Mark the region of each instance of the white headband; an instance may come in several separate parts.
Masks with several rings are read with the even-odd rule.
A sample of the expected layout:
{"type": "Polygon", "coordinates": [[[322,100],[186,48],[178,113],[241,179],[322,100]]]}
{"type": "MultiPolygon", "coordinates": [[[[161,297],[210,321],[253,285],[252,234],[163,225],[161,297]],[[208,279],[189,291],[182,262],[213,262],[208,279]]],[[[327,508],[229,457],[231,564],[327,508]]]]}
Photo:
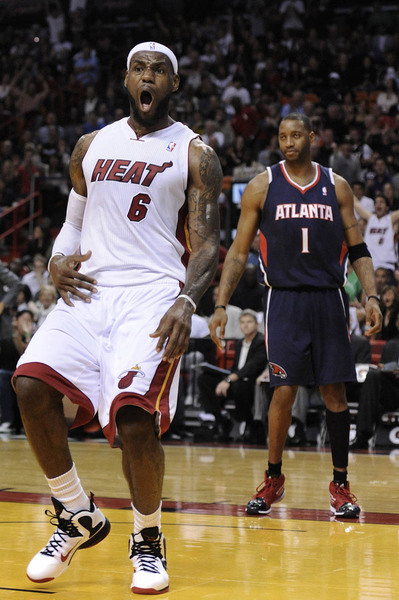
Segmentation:
{"type": "Polygon", "coordinates": [[[155,42],[144,42],[139,44],[138,44],[130,50],[127,59],[127,70],[129,70],[130,62],[133,55],[137,52],[144,51],[159,52],[165,54],[170,60],[172,64],[175,75],[178,71],[178,64],[177,59],[174,53],[167,47],[159,43],[155,42]]]}

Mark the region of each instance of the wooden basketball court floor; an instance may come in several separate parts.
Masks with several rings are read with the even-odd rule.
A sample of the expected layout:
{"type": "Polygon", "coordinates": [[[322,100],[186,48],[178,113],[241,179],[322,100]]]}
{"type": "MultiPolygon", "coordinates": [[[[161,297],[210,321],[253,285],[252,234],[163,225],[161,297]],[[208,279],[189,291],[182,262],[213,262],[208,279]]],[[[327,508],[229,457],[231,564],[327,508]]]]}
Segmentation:
{"type": "MultiPolygon", "coordinates": [[[[166,466],[163,507],[163,531],[166,536],[170,591],[159,597],[168,600],[383,600],[399,599],[399,456],[395,451],[390,454],[355,453],[350,455],[350,481],[362,507],[360,521],[336,521],[329,512],[328,484],[331,478],[331,460],[329,451],[286,450],[283,466],[286,477],[286,497],[266,517],[247,517],[243,507],[262,479],[266,458],[266,450],[256,447],[185,444],[165,444],[166,466]]],[[[102,442],[72,442],[71,447],[81,480],[86,490],[96,493],[96,500],[111,522],[111,533],[101,544],[76,554],[69,568],[59,579],[47,584],[34,584],[25,577],[25,568],[31,557],[45,544],[53,529],[44,513],[50,502],[47,486],[25,439],[0,439],[0,600],[37,600],[41,598],[60,600],[122,600],[141,597],[130,592],[132,571],[127,552],[128,539],[132,526],[132,515],[126,485],[121,472],[120,453],[102,442]]]]}

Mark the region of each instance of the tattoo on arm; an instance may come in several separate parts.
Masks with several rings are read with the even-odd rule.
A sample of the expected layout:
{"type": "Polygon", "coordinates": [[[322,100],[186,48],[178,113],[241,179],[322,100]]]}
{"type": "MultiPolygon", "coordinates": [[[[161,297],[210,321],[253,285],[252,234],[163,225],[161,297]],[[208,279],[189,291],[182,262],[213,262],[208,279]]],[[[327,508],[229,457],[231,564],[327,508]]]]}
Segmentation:
{"type": "Polygon", "coordinates": [[[202,152],[199,165],[199,176],[200,180],[197,185],[190,186],[188,190],[188,225],[191,244],[193,250],[188,264],[186,282],[183,293],[187,293],[197,302],[208,287],[216,270],[218,261],[220,228],[219,219],[219,212],[217,200],[221,190],[223,177],[219,161],[216,155],[211,149],[206,147],[202,152]]]}
{"type": "Polygon", "coordinates": [[[70,162],[70,170],[71,176],[77,173],[78,169],[81,169],[82,161],[86,152],[87,147],[84,143],[82,137],[77,143],[71,155],[70,162]]]}
{"type": "Polygon", "coordinates": [[[203,185],[202,189],[195,188],[189,191],[188,199],[189,213],[189,219],[188,223],[190,232],[194,233],[204,240],[208,239],[210,235],[218,234],[219,230],[219,223],[217,201],[221,190],[223,177],[219,161],[212,149],[206,148],[202,153],[199,166],[199,172],[201,181],[203,185]]]}

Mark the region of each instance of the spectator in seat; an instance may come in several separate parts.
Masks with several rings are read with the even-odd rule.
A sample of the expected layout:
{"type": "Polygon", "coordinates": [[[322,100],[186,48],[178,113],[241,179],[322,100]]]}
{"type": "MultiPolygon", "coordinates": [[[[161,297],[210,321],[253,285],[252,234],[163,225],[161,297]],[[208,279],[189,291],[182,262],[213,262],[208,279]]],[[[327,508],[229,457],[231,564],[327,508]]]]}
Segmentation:
{"type": "Polygon", "coordinates": [[[375,271],[375,278],[377,293],[380,298],[381,295],[383,290],[388,284],[390,280],[390,275],[388,270],[382,267],[378,267],[375,271]]]}
{"type": "Polygon", "coordinates": [[[38,298],[36,305],[37,309],[36,322],[37,327],[40,327],[45,320],[49,313],[55,308],[58,297],[58,294],[55,286],[49,284],[43,286],[40,290],[38,298]]]}
{"type": "MultiPolygon", "coordinates": [[[[359,180],[354,180],[351,185],[353,193],[356,198],[360,203],[364,209],[370,213],[374,213],[374,200],[371,198],[365,195],[365,183],[359,180]]],[[[358,219],[359,215],[355,213],[358,219]]]]}
{"type": "Polygon", "coordinates": [[[367,221],[366,229],[364,239],[372,256],[374,268],[383,267],[389,271],[390,279],[390,283],[394,283],[394,272],[398,259],[397,243],[395,241],[395,234],[394,227],[399,221],[399,210],[391,212],[388,202],[385,196],[379,193],[375,198],[375,213],[371,213],[364,209],[355,196],[354,201],[354,206],[359,216],[367,221]]]}
{"type": "Polygon", "coordinates": [[[390,285],[384,286],[381,296],[381,309],[383,316],[383,322],[381,331],[378,335],[378,339],[388,340],[396,336],[397,334],[396,322],[399,311],[399,300],[398,291],[396,287],[390,285]]]}
{"type": "Polygon", "coordinates": [[[390,176],[386,162],[384,158],[378,157],[374,161],[373,169],[370,173],[368,179],[369,179],[366,187],[367,195],[376,198],[378,194],[383,192],[383,187],[386,182],[391,182],[392,180],[391,176],[390,176]]]}
{"type": "Polygon", "coordinates": [[[206,415],[212,414],[217,426],[222,428],[221,434],[227,436],[231,433],[237,439],[244,436],[246,429],[250,427],[253,418],[252,411],[256,378],[263,370],[266,363],[266,351],[263,336],[258,330],[257,313],[250,309],[246,309],[241,312],[240,323],[243,338],[236,342],[234,359],[231,371],[227,376],[215,371],[205,371],[198,377],[199,401],[206,415]],[[227,398],[235,402],[234,418],[233,423],[223,409],[227,398]],[[234,432],[230,431],[234,425],[234,432]]]}
{"type": "Polygon", "coordinates": [[[28,285],[30,289],[33,298],[35,301],[42,286],[48,283],[49,278],[49,274],[47,270],[47,261],[45,257],[41,254],[34,255],[32,269],[31,271],[22,277],[22,283],[28,285]]]}
{"type": "Polygon", "coordinates": [[[386,411],[399,409],[399,314],[397,314],[395,323],[396,329],[396,335],[386,343],[382,350],[381,358],[377,369],[370,368],[367,375],[360,394],[360,398],[356,422],[356,437],[350,445],[351,450],[368,449],[370,439],[374,434],[382,414],[386,411]]]}

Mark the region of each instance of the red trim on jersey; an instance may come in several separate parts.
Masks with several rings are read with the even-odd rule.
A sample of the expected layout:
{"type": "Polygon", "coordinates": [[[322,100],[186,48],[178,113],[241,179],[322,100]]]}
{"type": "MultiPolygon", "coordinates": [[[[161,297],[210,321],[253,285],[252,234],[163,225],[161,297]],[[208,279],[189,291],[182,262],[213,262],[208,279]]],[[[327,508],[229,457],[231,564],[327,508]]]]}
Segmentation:
{"type": "Polygon", "coordinates": [[[267,242],[266,238],[262,232],[263,231],[260,231],[259,240],[259,247],[260,253],[264,266],[267,267],[267,242]]]}
{"type": "Polygon", "coordinates": [[[161,362],[155,373],[149,389],[144,396],[135,393],[125,392],[117,395],[112,402],[109,415],[109,423],[102,429],[111,446],[119,445],[115,442],[116,430],[116,415],[119,409],[123,406],[136,406],[141,408],[151,414],[159,412],[161,416],[160,423],[161,431],[161,435],[167,431],[170,425],[169,400],[170,389],[173,379],[175,373],[180,361],[176,359],[173,363],[161,362]]]}
{"type": "Polygon", "coordinates": [[[40,362],[32,362],[23,364],[16,369],[12,378],[14,387],[15,387],[14,378],[20,376],[24,376],[40,380],[46,383],[63,394],[68,397],[71,402],[79,406],[76,416],[71,428],[75,428],[83,425],[91,421],[95,413],[93,406],[89,398],[74,385],[52,368],[40,362]]]}
{"type": "Polygon", "coordinates": [[[340,255],[340,259],[339,261],[340,265],[342,265],[345,257],[348,252],[348,249],[345,241],[343,241],[340,255]]]}
{"type": "Polygon", "coordinates": [[[293,181],[288,174],[285,167],[284,161],[279,164],[284,177],[288,183],[297,189],[303,194],[310,189],[316,185],[319,181],[321,172],[319,164],[315,162],[316,170],[316,176],[315,180],[308,185],[304,187],[300,186],[293,181]]]}
{"type": "Polygon", "coordinates": [[[176,237],[178,241],[182,244],[184,248],[184,252],[181,258],[181,260],[185,268],[187,268],[189,258],[191,251],[191,247],[189,242],[188,225],[188,205],[186,200],[183,205],[179,211],[178,215],[178,219],[176,231],[176,237]]]}

